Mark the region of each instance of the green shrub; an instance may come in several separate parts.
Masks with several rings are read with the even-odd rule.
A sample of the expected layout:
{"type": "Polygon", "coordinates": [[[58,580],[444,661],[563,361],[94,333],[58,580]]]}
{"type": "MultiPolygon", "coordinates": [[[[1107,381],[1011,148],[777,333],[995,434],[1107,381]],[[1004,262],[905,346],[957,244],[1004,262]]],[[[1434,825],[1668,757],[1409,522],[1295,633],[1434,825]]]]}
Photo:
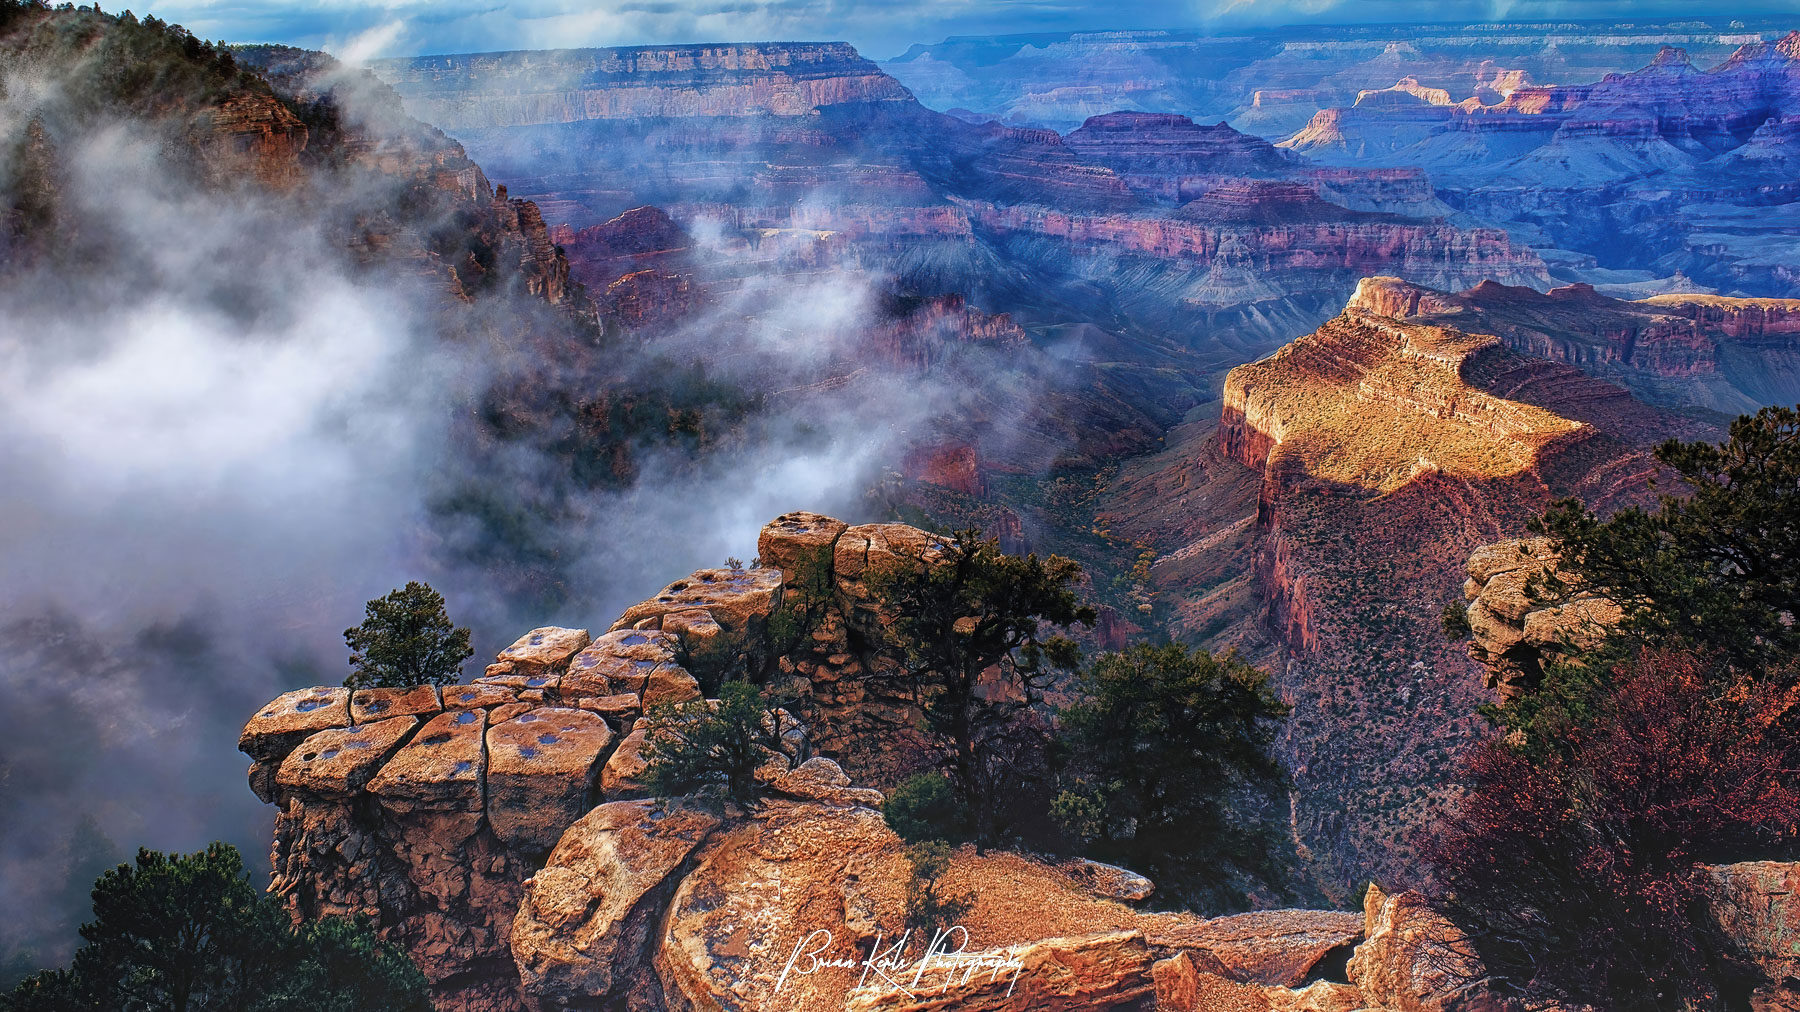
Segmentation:
{"type": "Polygon", "coordinates": [[[781,711],[753,684],[736,680],[722,685],[719,700],[699,700],[654,706],[649,716],[646,781],[658,798],[686,795],[714,785],[722,785],[730,797],[743,803],[754,799],[759,789],[753,773],[781,746],[781,734],[791,728],[781,711]]]}
{"type": "Polygon", "coordinates": [[[909,778],[890,792],[883,806],[884,819],[893,831],[909,844],[935,839],[958,844],[970,839],[970,817],[965,805],[956,796],[953,788],[946,776],[936,772],[924,772],[909,778]]]}

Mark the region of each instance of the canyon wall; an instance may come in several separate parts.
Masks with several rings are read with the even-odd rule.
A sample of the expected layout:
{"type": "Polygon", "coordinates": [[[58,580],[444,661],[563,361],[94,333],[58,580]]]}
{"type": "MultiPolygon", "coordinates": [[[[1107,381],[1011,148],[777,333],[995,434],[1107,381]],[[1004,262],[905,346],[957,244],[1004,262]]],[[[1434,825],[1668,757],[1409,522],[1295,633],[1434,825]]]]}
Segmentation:
{"type": "MultiPolygon", "coordinates": [[[[456,133],[496,176],[532,199],[573,238],[638,204],[663,206],[690,234],[707,234],[710,268],[735,275],[771,269],[768,247],[807,248],[808,255],[773,268],[874,270],[921,294],[962,294],[1024,322],[1077,319],[1118,328],[1116,305],[1127,307],[1127,321],[1166,332],[1195,333],[1203,317],[1215,333],[1193,339],[1211,355],[1228,335],[1217,310],[1264,305],[1287,307],[1242,314],[1260,351],[1277,339],[1266,319],[1342,300],[1364,273],[1393,273],[1443,287],[1465,287],[1490,276],[1515,284],[1548,284],[1543,262],[1500,232],[1467,229],[1449,222],[1423,179],[1390,170],[1325,169],[1222,124],[1204,127],[1183,116],[1122,113],[1095,116],[1071,133],[968,122],[929,110],[847,46],[763,44],[678,49],[580,50],[383,61],[376,68],[418,114],[456,133]],[[529,106],[541,81],[568,82],[546,109],[529,106]]],[[[587,254],[569,245],[579,277],[587,254]]]]}

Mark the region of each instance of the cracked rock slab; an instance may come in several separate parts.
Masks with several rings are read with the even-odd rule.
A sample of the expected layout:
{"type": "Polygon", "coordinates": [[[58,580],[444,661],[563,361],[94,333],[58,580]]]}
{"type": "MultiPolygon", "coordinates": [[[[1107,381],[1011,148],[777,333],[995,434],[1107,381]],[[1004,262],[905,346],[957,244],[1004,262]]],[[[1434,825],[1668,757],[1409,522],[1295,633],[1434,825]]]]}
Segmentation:
{"type": "Polygon", "coordinates": [[[421,723],[419,717],[407,715],[367,724],[319,732],[307,738],[283,761],[277,776],[277,784],[284,790],[320,798],[347,798],[359,793],[382,766],[408,739],[421,723]]]}
{"type": "Polygon", "coordinates": [[[402,814],[419,810],[480,814],[483,808],[483,785],[485,754],[483,739],[487,717],[486,711],[472,709],[443,712],[420,728],[408,744],[397,753],[366,786],[387,809],[402,814]]]}
{"type": "Polygon", "coordinates": [[[352,718],[355,723],[364,724],[401,716],[431,716],[443,710],[436,685],[418,685],[418,686],[362,689],[353,690],[350,705],[352,718]]]}
{"type": "Polygon", "coordinates": [[[313,733],[331,728],[348,726],[351,722],[349,707],[350,689],[317,687],[285,693],[263,707],[244,727],[238,743],[239,749],[260,762],[278,761],[313,733]]]}
{"type": "Polygon", "coordinates": [[[615,735],[600,716],[583,710],[557,707],[533,708],[487,729],[487,816],[490,827],[507,845],[541,853],[552,848],[565,830],[585,812],[601,761],[615,735]]]}

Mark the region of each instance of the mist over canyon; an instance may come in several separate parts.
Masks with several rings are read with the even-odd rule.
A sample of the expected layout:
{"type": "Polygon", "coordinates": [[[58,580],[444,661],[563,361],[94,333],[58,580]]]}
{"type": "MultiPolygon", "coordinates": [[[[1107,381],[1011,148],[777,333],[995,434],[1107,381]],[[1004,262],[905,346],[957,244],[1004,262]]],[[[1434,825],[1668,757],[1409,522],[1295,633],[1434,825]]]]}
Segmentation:
{"type": "MultiPolygon", "coordinates": [[[[828,537],[834,631],[813,645],[745,648],[810,692],[811,750],[843,768],[787,781],[796,804],[858,804],[899,781],[838,738],[844,714],[885,703],[846,688],[879,663],[867,559],[930,552],[905,539],[978,526],[1011,552],[1057,553],[1082,564],[1088,652],[1169,640],[1244,657],[1291,712],[1271,748],[1290,777],[1279,816],[1281,888],[1244,888],[1238,907],[1355,906],[1375,879],[1369,919],[1305,921],[1307,964],[1294,973],[1224,975],[1247,986],[1376,988],[1373,954],[1353,982],[1319,968],[1370,934],[1389,892],[1427,884],[1414,838],[1450,811],[1460,756],[1491,733],[1477,708],[1516,687],[1526,607],[1475,630],[1493,657],[1444,639],[1443,606],[1487,593],[1470,560],[1569,497],[1605,515],[1654,504],[1673,479],[1655,449],[1667,440],[1720,441],[1735,415],[1800,401],[1800,248],[1794,217],[1800,26],[1747,13],[1651,21],[1069,32],[949,38],[880,62],[840,41],[733,41],[346,59],[252,38],[211,44],[153,17],[8,4],[0,28],[0,692],[9,698],[0,761],[0,985],[69,956],[93,876],[140,845],[186,851],[223,838],[249,855],[259,886],[272,825],[294,912],[368,912],[330,889],[378,897],[376,925],[417,950],[441,1006],[494,1012],[563,1007],[552,902],[528,883],[576,812],[528,848],[483,822],[469,847],[496,847],[485,896],[433,905],[441,879],[399,887],[418,826],[342,829],[376,809],[360,792],[270,786],[301,735],[244,732],[267,810],[246,787],[237,729],[281,694],[343,681],[343,633],[372,597],[427,579],[473,636],[465,682],[528,630],[582,630],[582,644],[531,675],[572,679],[575,652],[629,628],[688,637],[655,602],[692,570],[802,585],[787,538],[828,537]],[[379,838],[379,875],[338,856],[379,838]]],[[[611,712],[569,683],[561,697],[518,684],[469,710],[490,735],[529,701],[610,720],[590,788],[610,801],[597,778],[650,705],[611,712]]],[[[730,876],[682,855],[639,917],[712,918],[682,890],[730,876]]],[[[1224,926],[1131,919],[1149,939],[1131,1001],[1150,994],[1149,964],[1224,926]]],[[[661,1001],[715,994],[646,949],[634,956],[661,1001]]],[[[899,853],[865,826],[800,813],[796,833],[820,824],[891,865],[899,853]]],[[[730,962],[712,919],[673,927],[695,959],[730,962]]],[[[738,627],[731,597],[713,630],[753,642],[769,614],[738,627]]],[[[357,734],[348,696],[342,721],[305,730],[357,734]]],[[[420,720],[457,710],[439,694],[420,720]]],[[[695,661],[695,694],[718,679],[695,661]]]]}

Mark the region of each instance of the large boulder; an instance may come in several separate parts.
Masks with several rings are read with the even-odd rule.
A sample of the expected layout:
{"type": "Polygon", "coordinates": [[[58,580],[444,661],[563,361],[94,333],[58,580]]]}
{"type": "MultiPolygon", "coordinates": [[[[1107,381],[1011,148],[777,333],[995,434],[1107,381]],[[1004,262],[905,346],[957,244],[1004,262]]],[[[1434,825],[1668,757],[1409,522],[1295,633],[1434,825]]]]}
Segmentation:
{"type": "Polygon", "coordinates": [[[1357,947],[1348,964],[1348,975],[1371,1005],[1395,1012],[1501,1012],[1504,1006],[1486,987],[1486,973],[1466,935],[1428,905],[1424,896],[1413,890],[1390,895],[1371,883],[1365,898],[1366,940],[1357,947]]]}
{"type": "Polygon", "coordinates": [[[349,798],[360,792],[375,774],[412,735],[421,722],[417,716],[400,716],[370,724],[321,731],[307,738],[281,763],[276,782],[285,791],[329,798],[349,798]]]}
{"type": "Polygon", "coordinates": [[[758,539],[758,565],[781,570],[785,581],[791,584],[805,584],[815,573],[803,570],[830,569],[836,542],[848,527],[846,523],[827,516],[801,511],[781,515],[762,529],[758,539]]]}
{"type": "Polygon", "coordinates": [[[845,529],[836,541],[833,553],[833,573],[839,593],[863,611],[879,611],[879,603],[868,581],[871,575],[898,567],[920,567],[929,565],[942,557],[944,538],[905,524],[888,523],[855,526],[845,529]]]}
{"type": "Polygon", "coordinates": [[[550,626],[534,629],[522,636],[498,655],[495,664],[488,666],[486,676],[517,675],[527,677],[542,677],[560,674],[567,666],[570,660],[591,643],[588,630],[550,626]]]}
{"type": "Polygon", "coordinates": [[[651,673],[660,666],[676,664],[680,643],[673,635],[654,629],[620,629],[603,634],[572,659],[560,682],[560,692],[564,698],[596,697],[629,693],[641,693],[651,673]]]}
{"type": "Polygon", "coordinates": [[[347,726],[351,723],[349,707],[350,689],[321,687],[288,692],[272,701],[254,715],[241,732],[237,747],[257,761],[279,763],[293,748],[318,731],[347,726]]]}
{"type": "Polygon", "coordinates": [[[1604,596],[1586,592],[1571,595],[1567,600],[1545,601],[1534,591],[1533,582],[1559,572],[1560,558],[1546,538],[1509,539],[1477,548],[1468,561],[1464,590],[1471,636],[1468,654],[1487,668],[1487,683],[1505,700],[1514,698],[1541,674],[1544,664],[1554,658],[1597,645],[1624,616],[1621,607],[1604,596]]]}
{"type": "Polygon", "coordinates": [[[1210,971],[1240,982],[1296,987],[1307,980],[1335,957],[1346,958],[1350,948],[1364,937],[1365,923],[1363,915],[1341,911],[1295,910],[1273,910],[1252,912],[1205,920],[1178,914],[1146,914],[1146,933],[1152,945],[1163,951],[1186,951],[1196,954],[1210,971]]]}
{"type": "Polygon", "coordinates": [[[612,627],[612,631],[656,628],[681,638],[685,658],[690,665],[699,663],[707,676],[724,672],[739,656],[753,655],[760,661],[767,619],[781,604],[783,585],[782,570],[771,568],[752,569],[704,569],[671,584],[653,598],[628,608],[612,627]]]}
{"type": "Polygon", "coordinates": [[[1156,962],[1152,967],[1156,1012],[1372,1012],[1361,992],[1347,984],[1319,980],[1299,989],[1240,982],[1202,966],[1208,961],[1187,951],[1156,962]]]}
{"type": "Polygon", "coordinates": [[[678,873],[695,849],[719,827],[722,818],[700,807],[639,800],[603,804],[572,825],[552,851],[544,868],[529,880],[512,929],[512,949],[525,993],[540,1011],[622,1007],[631,990],[651,977],[652,947],[660,941],[658,927],[664,905],[680,880],[678,873]]]}

